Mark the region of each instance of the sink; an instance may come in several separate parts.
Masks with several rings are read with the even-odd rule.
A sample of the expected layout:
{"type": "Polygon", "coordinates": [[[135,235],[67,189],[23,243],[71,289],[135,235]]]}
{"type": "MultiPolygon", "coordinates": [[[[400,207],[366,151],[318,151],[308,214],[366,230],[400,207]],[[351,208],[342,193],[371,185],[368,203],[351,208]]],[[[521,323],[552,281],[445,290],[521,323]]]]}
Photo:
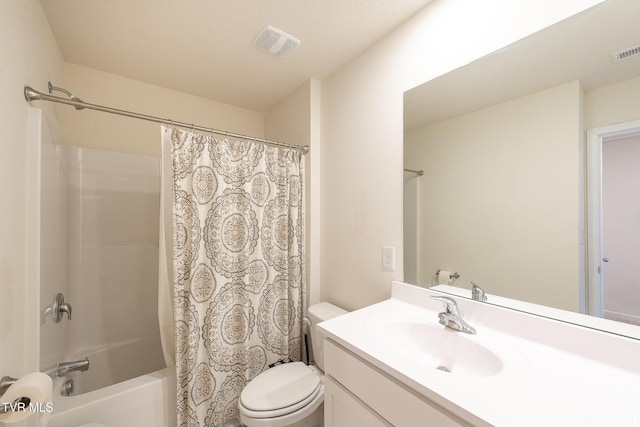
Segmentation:
{"type": "Polygon", "coordinates": [[[370,329],[376,340],[383,342],[391,349],[409,359],[414,363],[428,367],[448,375],[456,375],[470,377],[484,377],[498,374],[503,368],[503,364],[500,358],[484,346],[476,342],[478,336],[472,336],[441,326],[436,320],[429,322],[424,313],[387,313],[371,320],[370,329]]]}

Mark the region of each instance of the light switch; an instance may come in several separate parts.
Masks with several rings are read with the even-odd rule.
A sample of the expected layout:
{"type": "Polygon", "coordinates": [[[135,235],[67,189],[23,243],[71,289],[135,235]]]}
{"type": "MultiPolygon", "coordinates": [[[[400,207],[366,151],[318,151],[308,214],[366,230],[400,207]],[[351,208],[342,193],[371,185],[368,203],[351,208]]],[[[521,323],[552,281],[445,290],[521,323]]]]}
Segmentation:
{"type": "Polygon", "coordinates": [[[383,246],[382,249],[382,266],[384,270],[395,271],[395,247],[383,246]]]}

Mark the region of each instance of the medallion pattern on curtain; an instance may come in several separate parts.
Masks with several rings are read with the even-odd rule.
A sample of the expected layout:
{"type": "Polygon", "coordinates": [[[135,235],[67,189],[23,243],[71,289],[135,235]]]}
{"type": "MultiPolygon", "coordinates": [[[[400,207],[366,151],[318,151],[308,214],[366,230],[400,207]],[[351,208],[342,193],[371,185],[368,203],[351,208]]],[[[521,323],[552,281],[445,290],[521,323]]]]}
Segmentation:
{"type": "Polygon", "coordinates": [[[244,386],[271,363],[284,358],[302,360],[302,320],[305,309],[303,174],[303,157],[300,151],[252,142],[163,128],[163,144],[170,144],[173,168],[173,269],[173,291],[178,392],[177,402],[178,426],[220,426],[227,420],[238,417],[238,398],[244,386]]]}

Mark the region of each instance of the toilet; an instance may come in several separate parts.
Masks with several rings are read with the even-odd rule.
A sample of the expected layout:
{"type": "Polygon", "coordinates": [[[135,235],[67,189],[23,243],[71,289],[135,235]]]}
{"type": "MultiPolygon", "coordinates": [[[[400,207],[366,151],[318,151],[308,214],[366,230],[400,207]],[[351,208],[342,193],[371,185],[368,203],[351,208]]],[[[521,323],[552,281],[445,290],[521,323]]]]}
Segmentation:
{"type": "Polygon", "coordinates": [[[323,403],[324,395],[323,372],[323,336],[316,326],[318,323],[346,313],[343,309],[326,302],[309,306],[308,317],[311,324],[310,328],[311,342],[316,365],[306,365],[302,362],[294,362],[278,365],[263,372],[250,381],[243,390],[238,401],[240,413],[240,420],[248,427],[317,427],[323,425],[323,403]]]}

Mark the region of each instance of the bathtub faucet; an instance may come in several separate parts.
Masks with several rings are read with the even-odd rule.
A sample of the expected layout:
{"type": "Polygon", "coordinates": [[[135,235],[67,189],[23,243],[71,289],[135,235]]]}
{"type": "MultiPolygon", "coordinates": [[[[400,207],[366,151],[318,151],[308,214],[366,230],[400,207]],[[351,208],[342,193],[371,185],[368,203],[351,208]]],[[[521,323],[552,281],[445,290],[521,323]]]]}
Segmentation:
{"type": "Polygon", "coordinates": [[[57,376],[60,377],[72,372],[79,371],[85,372],[89,369],[90,362],[87,356],[86,358],[74,361],[67,362],[63,362],[59,363],[55,371],[57,376]]]}

